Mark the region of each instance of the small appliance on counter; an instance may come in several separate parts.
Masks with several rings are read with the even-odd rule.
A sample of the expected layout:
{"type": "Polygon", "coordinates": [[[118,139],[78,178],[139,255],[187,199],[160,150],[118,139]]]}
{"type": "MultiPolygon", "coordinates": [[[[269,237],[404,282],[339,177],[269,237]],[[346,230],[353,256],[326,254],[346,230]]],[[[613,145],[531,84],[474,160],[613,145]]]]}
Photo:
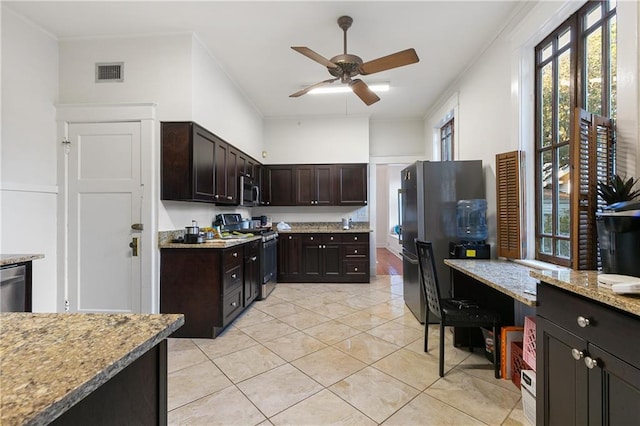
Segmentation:
{"type": "Polygon", "coordinates": [[[457,237],[461,240],[458,242],[450,242],[449,247],[450,256],[453,258],[463,259],[467,258],[472,259],[490,259],[490,245],[485,243],[488,233],[486,222],[486,216],[487,204],[486,199],[469,199],[467,200],[459,200],[457,204],[457,237]]]}
{"type": "Polygon", "coordinates": [[[640,277],[640,263],[638,259],[640,255],[640,201],[614,203],[602,211],[596,213],[596,223],[598,238],[599,251],[602,263],[603,272],[607,274],[616,274],[634,277],[640,277]]]}
{"type": "Polygon", "coordinates": [[[205,238],[204,234],[200,232],[200,228],[199,228],[196,220],[192,220],[192,226],[187,226],[185,229],[184,242],[188,244],[196,244],[205,242],[205,238]]]}

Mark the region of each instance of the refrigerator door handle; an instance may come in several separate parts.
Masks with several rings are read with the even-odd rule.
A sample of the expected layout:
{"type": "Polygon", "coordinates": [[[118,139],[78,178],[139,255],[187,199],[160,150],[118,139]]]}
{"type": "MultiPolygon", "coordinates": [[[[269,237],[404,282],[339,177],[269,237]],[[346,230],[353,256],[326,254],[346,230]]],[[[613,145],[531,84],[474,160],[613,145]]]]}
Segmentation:
{"type": "Polygon", "coordinates": [[[398,232],[399,244],[403,244],[403,233],[402,235],[403,222],[402,195],[405,191],[402,189],[398,189],[397,200],[398,206],[397,204],[398,212],[398,221],[399,223],[398,228],[398,232]]]}
{"type": "Polygon", "coordinates": [[[414,265],[418,265],[418,261],[416,257],[415,259],[408,255],[403,251],[402,253],[402,257],[410,263],[414,265]]]}

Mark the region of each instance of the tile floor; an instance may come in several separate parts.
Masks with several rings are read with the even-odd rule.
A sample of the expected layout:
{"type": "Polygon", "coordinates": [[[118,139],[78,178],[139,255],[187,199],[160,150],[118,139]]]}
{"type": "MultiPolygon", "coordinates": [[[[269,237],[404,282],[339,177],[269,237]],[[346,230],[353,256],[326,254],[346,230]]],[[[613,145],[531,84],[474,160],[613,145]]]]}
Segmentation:
{"type": "Polygon", "coordinates": [[[169,424],[218,425],[334,425],[526,425],[519,391],[510,381],[494,379],[492,365],[483,355],[454,348],[450,341],[445,350],[446,376],[438,377],[438,327],[430,326],[430,353],[423,353],[423,327],[409,312],[402,299],[402,276],[373,276],[371,284],[279,284],[266,301],[257,301],[216,339],[169,339],[168,386],[169,424]]]}

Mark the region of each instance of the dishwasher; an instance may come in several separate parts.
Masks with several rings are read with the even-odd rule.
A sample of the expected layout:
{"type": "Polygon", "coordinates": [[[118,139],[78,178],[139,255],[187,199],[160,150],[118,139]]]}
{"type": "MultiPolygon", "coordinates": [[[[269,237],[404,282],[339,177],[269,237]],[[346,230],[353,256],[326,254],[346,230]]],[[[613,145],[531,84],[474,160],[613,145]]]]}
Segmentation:
{"type": "Polygon", "coordinates": [[[26,299],[26,265],[10,265],[0,268],[0,312],[24,312],[26,299]]]}

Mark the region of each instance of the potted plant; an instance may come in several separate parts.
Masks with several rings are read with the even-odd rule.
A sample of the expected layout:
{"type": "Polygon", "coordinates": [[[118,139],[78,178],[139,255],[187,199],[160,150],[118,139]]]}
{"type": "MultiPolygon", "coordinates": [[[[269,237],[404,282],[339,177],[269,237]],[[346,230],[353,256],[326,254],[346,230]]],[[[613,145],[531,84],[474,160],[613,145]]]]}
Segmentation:
{"type": "Polygon", "coordinates": [[[640,203],[631,203],[640,193],[639,189],[633,189],[638,180],[632,177],[628,179],[624,179],[615,174],[609,182],[598,182],[597,193],[607,205],[603,210],[596,213],[596,223],[599,249],[603,271],[607,273],[636,276],[640,276],[640,264],[637,260],[640,254],[640,203]]]}

